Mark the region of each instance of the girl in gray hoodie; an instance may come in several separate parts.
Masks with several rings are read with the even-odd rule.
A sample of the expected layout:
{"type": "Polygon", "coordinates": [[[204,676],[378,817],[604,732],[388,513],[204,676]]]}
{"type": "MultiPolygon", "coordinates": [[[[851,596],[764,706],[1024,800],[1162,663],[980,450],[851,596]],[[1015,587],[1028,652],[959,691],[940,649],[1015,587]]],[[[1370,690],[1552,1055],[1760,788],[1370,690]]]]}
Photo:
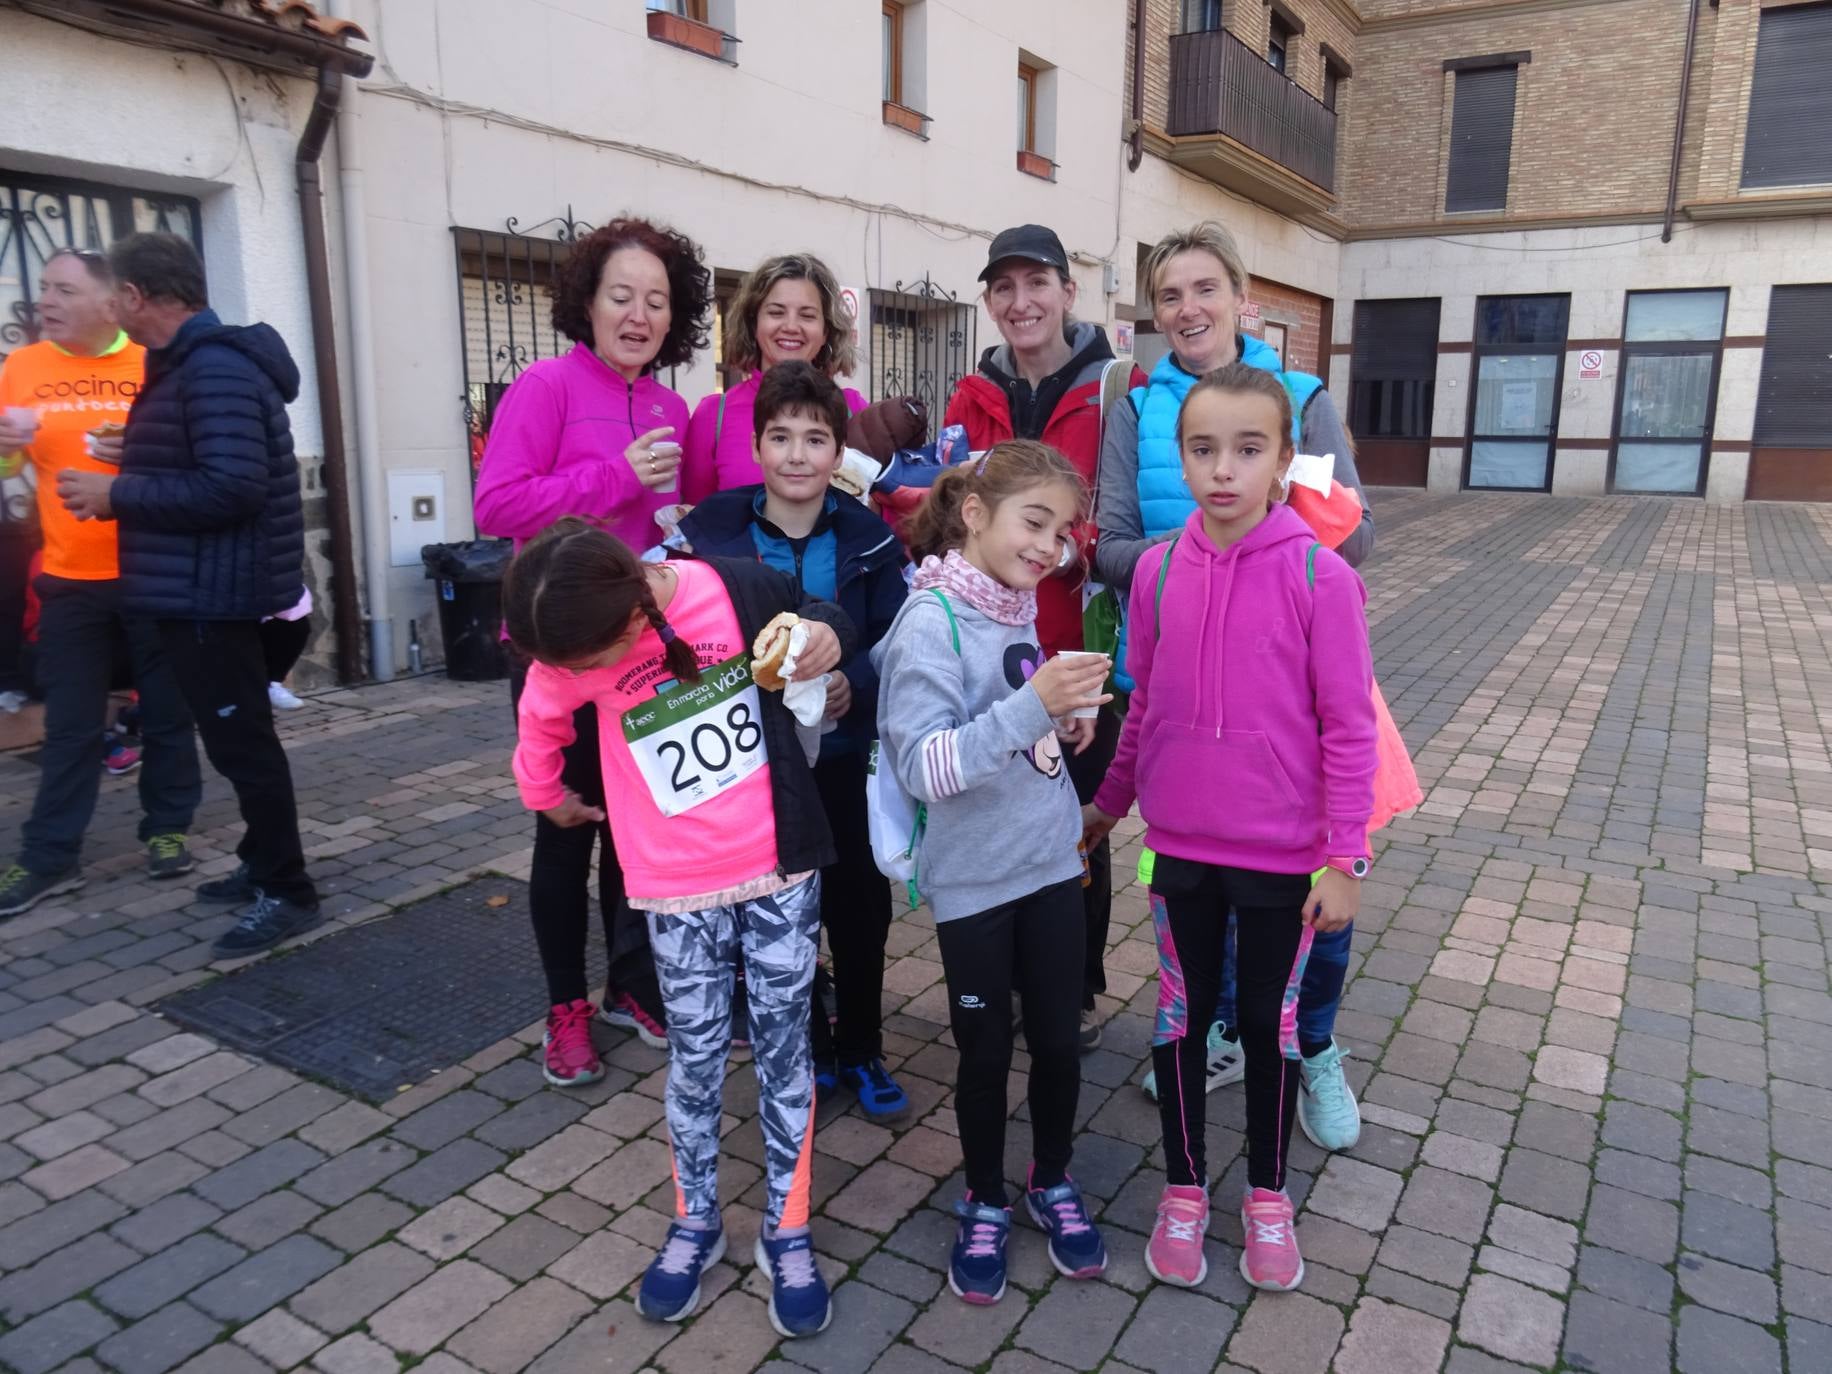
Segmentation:
{"type": "Polygon", "coordinates": [[[873,654],[880,671],[879,721],[883,756],[905,790],[926,807],[927,823],[918,855],[918,883],[935,916],[959,1061],[955,1100],[967,1184],[951,1266],[950,1285],[966,1302],[987,1304],[1003,1296],[1010,1213],[1002,1166],[1012,1045],[1011,995],[1018,990],[1031,1059],[1028,1094],[1035,1151],[1026,1186],[1026,1209],[1047,1234],[1052,1262],[1065,1276],[1091,1278],[1106,1267],[1105,1248],[1067,1171],[1079,1086],[1079,1025],[1083,939],[1079,812],[1062,751],[1091,744],[1095,720],[1071,713],[1105,703],[1106,656],[1043,658],[1036,636],[1036,587],[1074,556],[1073,531],[1087,495],[1081,477],[1064,457],[1040,442],[1014,439],[941,476],[908,526],[912,553],[919,561],[910,598],[873,654]]]}

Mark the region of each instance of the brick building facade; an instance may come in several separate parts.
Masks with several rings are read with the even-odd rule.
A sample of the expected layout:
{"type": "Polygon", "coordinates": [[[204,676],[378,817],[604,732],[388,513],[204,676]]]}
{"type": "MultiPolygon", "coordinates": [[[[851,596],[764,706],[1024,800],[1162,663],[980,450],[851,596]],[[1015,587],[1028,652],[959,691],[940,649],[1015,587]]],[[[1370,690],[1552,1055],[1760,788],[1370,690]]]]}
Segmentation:
{"type": "MultiPolygon", "coordinates": [[[[1810,0],[1145,0],[1137,136],[1150,160],[1211,189],[1208,210],[1241,237],[1262,319],[1284,333],[1288,365],[1324,374],[1359,434],[1373,479],[1442,488],[1693,493],[1713,499],[1832,499],[1832,84],[1832,2],[1810,0]],[[1334,268],[1282,286],[1257,275],[1294,231],[1333,248],[1334,268]]],[[[1131,309],[1149,331],[1149,304],[1136,290],[1131,309]]]]}

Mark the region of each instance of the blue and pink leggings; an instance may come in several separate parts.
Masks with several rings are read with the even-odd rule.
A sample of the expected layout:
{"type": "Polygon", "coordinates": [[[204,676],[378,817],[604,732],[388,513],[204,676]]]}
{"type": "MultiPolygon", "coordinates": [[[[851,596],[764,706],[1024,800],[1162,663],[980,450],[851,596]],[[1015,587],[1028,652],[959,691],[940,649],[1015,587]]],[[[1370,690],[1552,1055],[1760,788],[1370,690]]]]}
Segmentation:
{"type": "Polygon", "coordinates": [[[1159,999],[1152,1044],[1169,1183],[1184,1186],[1208,1183],[1204,1107],[1207,1027],[1214,1018],[1230,909],[1236,913],[1236,1019],[1246,1062],[1248,1176],[1251,1187],[1282,1189],[1296,1108],[1299,1072],[1298,1000],[1312,933],[1302,925],[1301,910],[1312,886],[1309,875],[1270,874],[1198,863],[1158,854],[1149,895],[1160,957],[1159,999]]]}

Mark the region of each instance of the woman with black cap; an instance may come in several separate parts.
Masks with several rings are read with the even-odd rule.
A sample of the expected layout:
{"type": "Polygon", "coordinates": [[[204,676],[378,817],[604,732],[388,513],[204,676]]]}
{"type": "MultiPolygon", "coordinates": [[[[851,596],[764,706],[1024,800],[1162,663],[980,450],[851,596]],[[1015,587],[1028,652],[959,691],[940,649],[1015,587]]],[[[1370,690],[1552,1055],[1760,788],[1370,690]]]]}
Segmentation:
{"type": "MultiPolygon", "coordinates": [[[[994,238],[980,281],[985,284],[984,304],[1004,341],[983,353],[977,373],[961,379],[947,406],[944,425],[964,425],[973,451],[1013,438],[1041,440],[1063,453],[1095,491],[1104,417],[1103,390],[1117,399],[1146,380],[1143,373],[1115,357],[1102,327],[1070,318],[1077,291],[1060,238],[1047,227],[1031,224],[1004,230],[994,238]]],[[[1086,934],[1081,1045],[1084,1053],[1099,1046],[1102,1031],[1094,1016],[1096,995],[1106,991],[1103,960],[1111,912],[1110,849],[1105,839],[1087,855],[1088,877],[1084,892],[1086,934]]],[[[1095,528],[1091,519],[1078,529],[1079,559],[1038,587],[1037,630],[1042,647],[1048,655],[1082,648],[1082,591],[1095,528]]],[[[1080,801],[1090,801],[1110,763],[1120,730],[1119,716],[1103,709],[1093,746],[1068,761],[1080,801]]]]}

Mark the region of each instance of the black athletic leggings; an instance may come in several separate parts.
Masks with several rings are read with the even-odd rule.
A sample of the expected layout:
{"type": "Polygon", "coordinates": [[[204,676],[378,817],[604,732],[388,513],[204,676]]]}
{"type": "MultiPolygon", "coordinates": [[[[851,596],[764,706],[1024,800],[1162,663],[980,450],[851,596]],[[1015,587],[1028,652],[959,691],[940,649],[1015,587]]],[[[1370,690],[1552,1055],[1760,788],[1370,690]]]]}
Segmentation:
{"type": "Polygon", "coordinates": [[[1248,1171],[1250,1187],[1282,1190],[1296,1105],[1299,1071],[1294,1030],[1290,1058],[1281,1045],[1281,1013],[1288,990],[1294,998],[1301,971],[1295,967],[1303,932],[1301,912],[1311,887],[1309,875],[1268,874],[1157,855],[1149,897],[1162,964],[1153,1048],[1168,1179],[1174,1185],[1208,1184],[1204,1106],[1207,1028],[1213,1019],[1230,907],[1236,911],[1237,1018],[1246,1064],[1248,1171]]]}
{"type": "Polygon", "coordinates": [[[1019,991],[1030,1064],[1028,1094],[1033,1140],[1032,1187],[1051,1187],[1063,1181],[1069,1164],[1080,1080],[1078,1035],[1084,949],[1082,891],[1078,876],[976,915],[936,923],[949,1000],[951,1025],[959,1056],[955,1102],[967,1184],[974,1201],[995,1206],[1008,1205],[1003,1173],[1008,1081],[1013,1043],[1011,992],[1019,991]]]}

